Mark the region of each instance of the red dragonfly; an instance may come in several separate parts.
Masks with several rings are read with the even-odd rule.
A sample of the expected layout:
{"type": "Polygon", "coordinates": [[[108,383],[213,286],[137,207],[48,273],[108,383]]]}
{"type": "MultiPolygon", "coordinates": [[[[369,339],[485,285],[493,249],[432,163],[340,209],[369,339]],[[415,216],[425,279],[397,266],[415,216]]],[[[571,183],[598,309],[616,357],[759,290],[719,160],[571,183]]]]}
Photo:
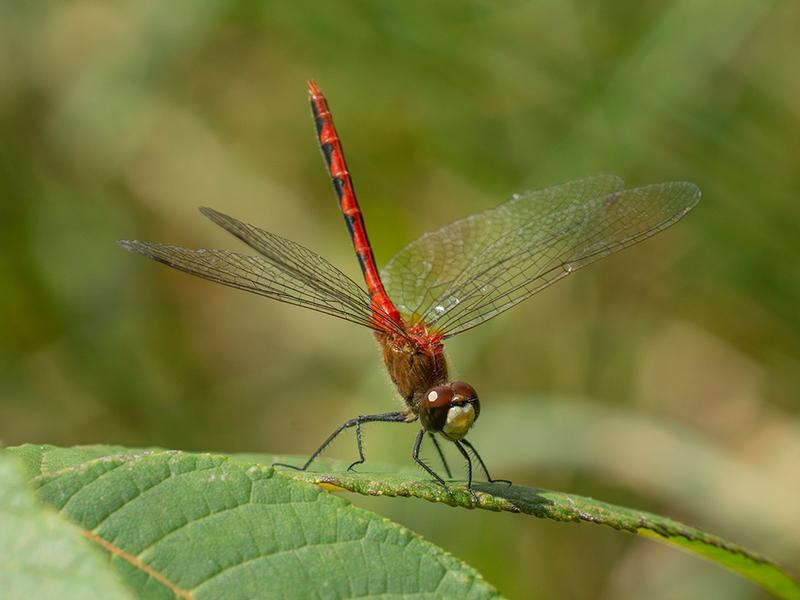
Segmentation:
{"type": "Polygon", "coordinates": [[[382,271],[378,270],[340,142],[325,96],[314,82],[307,83],[317,136],[366,284],[366,290],[318,254],[294,242],[206,207],[200,212],[256,251],[258,257],[225,250],[195,249],[137,241],[120,241],[121,246],[177,269],[222,284],[341,318],[371,329],[380,346],[388,373],[405,403],[404,410],[352,418],[335,430],[299,469],[306,470],[341,431],[355,427],[359,458],[349,468],[365,462],[360,429],[365,422],[420,423],[412,452],[413,459],[445,488],[446,481],[419,457],[426,432],[435,446],[449,478],[453,478],[435,434],[453,443],[467,462],[467,488],[472,491],[473,455],[490,482],[505,481],[492,479],[483,460],[466,437],[481,412],[478,394],[469,383],[450,380],[442,341],[484,323],[580,268],[649,237],[680,220],[699,200],[700,190],[689,182],[668,182],[628,190],[617,176],[605,175],[582,178],[539,190],[517,194],[505,203],[423,235],[398,252],[382,271]]]}

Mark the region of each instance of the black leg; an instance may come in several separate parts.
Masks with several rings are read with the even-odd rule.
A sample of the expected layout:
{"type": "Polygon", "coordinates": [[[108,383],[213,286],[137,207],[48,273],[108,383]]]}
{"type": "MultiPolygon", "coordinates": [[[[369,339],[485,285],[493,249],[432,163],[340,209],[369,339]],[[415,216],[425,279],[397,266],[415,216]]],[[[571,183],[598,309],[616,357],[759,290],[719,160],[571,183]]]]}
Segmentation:
{"type": "Polygon", "coordinates": [[[446,482],[431,468],[419,458],[420,447],[426,430],[421,429],[418,434],[413,447],[412,453],[412,457],[416,463],[422,467],[426,471],[441,485],[446,488],[447,488],[446,482]]]}
{"type": "Polygon", "coordinates": [[[487,479],[489,483],[505,483],[511,485],[511,481],[503,479],[493,479],[489,473],[487,468],[484,462],[479,454],[472,444],[465,439],[461,439],[460,443],[467,447],[474,455],[478,461],[482,469],[486,475],[487,479]]]}
{"type": "Polygon", "coordinates": [[[348,466],[347,471],[352,471],[356,465],[364,463],[365,459],[363,451],[363,446],[361,432],[361,421],[357,421],[355,425],[356,431],[357,447],[359,455],[359,460],[355,461],[348,466]]]}
{"type": "Polygon", "coordinates": [[[471,490],[472,482],[472,462],[471,458],[469,454],[459,441],[454,440],[455,445],[464,457],[467,462],[467,469],[468,473],[467,488],[471,490]]]}
{"type": "Polygon", "coordinates": [[[440,445],[437,440],[436,435],[432,432],[428,432],[429,436],[435,447],[438,453],[448,478],[449,479],[453,479],[452,473],[450,469],[440,445]]]}
{"type": "Polygon", "coordinates": [[[364,457],[361,437],[360,432],[360,424],[368,422],[405,422],[407,415],[401,412],[394,412],[375,415],[363,415],[347,421],[335,430],[320,446],[309,458],[303,466],[299,467],[283,463],[273,463],[273,466],[281,466],[303,471],[305,471],[311,464],[340,433],[346,429],[355,426],[357,429],[357,442],[360,459],[352,464],[349,468],[364,462],[364,457]]]}
{"type": "Polygon", "coordinates": [[[473,471],[472,462],[471,458],[469,454],[462,444],[458,441],[454,440],[454,443],[463,456],[467,462],[468,479],[467,480],[467,488],[476,504],[480,504],[480,500],[477,494],[472,488],[472,479],[473,471]]]}

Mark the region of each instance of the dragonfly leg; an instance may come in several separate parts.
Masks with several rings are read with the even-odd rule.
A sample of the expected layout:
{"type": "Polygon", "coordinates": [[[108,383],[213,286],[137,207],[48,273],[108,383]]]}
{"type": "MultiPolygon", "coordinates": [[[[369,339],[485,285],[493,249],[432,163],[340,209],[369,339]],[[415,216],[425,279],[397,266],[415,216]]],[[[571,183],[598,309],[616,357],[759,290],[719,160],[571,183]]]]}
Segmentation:
{"type": "Polygon", "coordinates": [[[471,490],[472,484],[472,462],[471,458],[465,448],[457,441],[453,442],[464,457],[467,463],[468,480],[467,481],[467,488],[471,490]]]}
{"type": "Polygon", "coordinates": [[[493,479],[489,473],[487,468],[483,460],[477,451],[472,444],[465,439],[461,439],[460,443],[467,447],[474,455],[478,461],[482,469],[486,476],[489,483],[505,483],[509,485],[513,485],[511,481],[503,479],[493,479]]]}
{"type": "Polygon", "coordinates": [[[435,433],[429,431],[429,436],[435,447],[437,451],[443,465],[445,471],[447,475],[448,479],[452,479],[453,477],[445,456],[437,439],[435,433]]]}
{"type": "Polygon", "coordinates": [[[412,451],[412,457],[417,464],[419,465],[435,479],[435,481],[444,487],[447,488],[446,482],[430,467],[425,462],[420,459],[419,455],[421,444],[424,438],[425,430],[421,429],[416,438],[412,451]]]}
{"type": "Polygon", "coordinates": [[[352,464],[349,468],[364,462],[364,457],[362,441],[360,433],[360,427],[362,423],[371,422],[406,422],[407,415],[402,412],[393,412],[374,415],[362,415],[347,421],[340,426],[332,433],[328,437],[308,459],[304,465],[300,467],[284,463],[275,462],[272,466],[279,466],[291,468],[296,470],[305,471],[312,463],[333,441],[343,430],[356,426],[358,448],[360,459],[352,464]]]}
{"type": "Polygon", "coordinates": [[[467,487],[473,499],[476,503],[480,502],[476,492],[472,489],[472,485],[473,467],[471,458],[469,454],[462,444],[458,441],[454,439],[454,443],[467,462],[467,470],[468,474],[467,483],[467,487]]]}
{"type": "Polygon", "coordinates": [[[355,428],[356,430],[356,435],[357,447],[359,455],[359,459],[355,461],[348,466],[347,471],[352,471],[355,466],[364,463],[365,461],[361,431],[361,425],[362,421],[356,420],[355,428]]]}

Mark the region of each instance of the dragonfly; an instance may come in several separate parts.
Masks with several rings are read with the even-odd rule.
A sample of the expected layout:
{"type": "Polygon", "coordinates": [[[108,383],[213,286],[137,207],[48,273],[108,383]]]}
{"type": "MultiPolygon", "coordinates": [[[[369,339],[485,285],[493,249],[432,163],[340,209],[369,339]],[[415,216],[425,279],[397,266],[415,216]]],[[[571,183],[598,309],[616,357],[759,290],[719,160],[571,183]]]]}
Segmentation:
{"type": "Polygon", "coordinates": [[[386,369],[405,405],[402,410],[354,417],[337,427],[301,467],[276,462],[278,466],[307,470],[339,434],[354,427],[358,457],[347,470],[365,462],[361,427],[372,422],[417,423],[419,427],[412,449],[412,459],[438,483],[447,488],[446,480],[419,456],[427,433],[450,480],[453,476],[438,439],[453,443],[466,462],[468,490],[473,491],[473,456],[489,483],[510,481],[492,478],[481,456],[467,438],[482,409],[476,389],[465,381],[451,380],[443,342],[489,321],[582,267],[646,239],[678,222],[699,202],[700,190],[690,182],[676,181],[626,189],[623,180],[610,174],[584,177],[542,189],[516,194],[504,203],[424,234],[400,250],[382,270],[378,269],[342,147],[327,101],[316,82],[308,81],[308,93],[318,141],[364,280],[364,288],[316,252],[295,242],[212,209],[200,208],[202,214],[250,247],[256,256],[221,249],[190,249],[172,245],[128,240],[118,242],[126,249],[204,279],[343,319],[371,330],[381,350],[386,369]]]}

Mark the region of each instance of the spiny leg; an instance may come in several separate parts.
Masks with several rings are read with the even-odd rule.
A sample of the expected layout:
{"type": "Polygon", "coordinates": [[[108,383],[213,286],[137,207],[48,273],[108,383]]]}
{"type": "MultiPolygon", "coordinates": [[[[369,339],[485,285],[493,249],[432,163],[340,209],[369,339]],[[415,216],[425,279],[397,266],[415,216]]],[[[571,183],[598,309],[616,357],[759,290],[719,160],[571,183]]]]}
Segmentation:
{"type": "Polygon", "coordinates": [[[437,439],[435,434],[432,432],[428,432],[429,436],[435,447],[438,453],[448,478],[449,479],[453,479],[452,473],[446,460],[445,456],[437,439]]]}
{"type": "Polygon", "coordinates": [[[355,426],[356,430],[356,434],[357,446],[359,454],[359,460],[355,461],[348,466],[347,471],[352,471],[356,465],[364,463],[365,459],[363,451],[363,446],[361,432],[361,421],[357,421],[355,426]]]}
{"type": "Polygon", "coordinates": [[[471,458],[469,454],[462,444],[458,441],[454,440],[455,445],[464,457],[467,463],[468,476],[467,483],[467,488],[471,490],[472,486],[472,473],[473,471],[471,458]]]}
{"type": "Polygon", "coordinates": [[[346,429],[355,426],[357,427],[357,442],[360,459],[350,466],[364,462],[364,456],[362,442],[360,434],[360,424],[368,422],[406,422],[406,414],[399,412],[393,412],[374,415],[364,415],[348,420],[339,427],[331,434],[328,437],[310,457],[302,467],[291,465],[284,463],[273,463],[273,466],[279,466],[291,468],[296,470],[305,471],[311,464],[340,433],[346,429]]]}
{"type": "Polygon", "coordinates": [[[446,482],[430,467],[425,462],[420,459],[419,455],[421,444],[426,430],[421,429],[416,438],[412,451],[412,457],[417,464],[419,465],[435,479],[437,483],[447,488],[446,482]]]}
{"type": "Polygon", "coordinates": [[[480,504],[480,500],[476,492],[472,488],[472,481],[473,469],[471,457],[462,444],[458,441],[454,439],[454,443],[467,462],[468,475],[467,484],[467,488],[476,504],[480,504]]]}
{"type": "Polygon", "coordinates": [[[461,439],[460,443],[467,447],[474,455],[478,461],[487,478],[488,483],[505,483],[512,486],[512,482],[510,480],[502,479],[493,479],[489,473],[487,468],[484,462],[479,454],[472,444],[465,439],[461,439]]]}

